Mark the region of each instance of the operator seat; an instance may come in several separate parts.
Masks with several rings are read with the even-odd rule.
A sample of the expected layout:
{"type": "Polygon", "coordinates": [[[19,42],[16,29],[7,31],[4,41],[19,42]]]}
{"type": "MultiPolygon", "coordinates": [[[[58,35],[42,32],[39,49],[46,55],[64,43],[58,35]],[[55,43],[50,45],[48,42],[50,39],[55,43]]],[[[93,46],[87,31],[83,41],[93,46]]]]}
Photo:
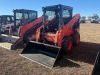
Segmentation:
{"type": "Polygon", "coordinates": [[[51,42],[54,42],[56,33],[59,27],[58,28],[59,24],[59,15],[56,15],[56,17],[54,21],[51,25],[48,26],[49,29],[50,30],[45,33],[44,34],[45,39],[51,42]]]}
{"type": "Polygon", "coordinates": [[[59,15],[56,15],[55,21],[49,26],[51,26],[50,29],[51,27],[51,32],[56,32],[58,30],[59,22],[59,15]]]}
{"type": "Polygon", "coordinates": [[[64,17],[63,20],[65,26],[72,18],[70,17],[64,17]]]}

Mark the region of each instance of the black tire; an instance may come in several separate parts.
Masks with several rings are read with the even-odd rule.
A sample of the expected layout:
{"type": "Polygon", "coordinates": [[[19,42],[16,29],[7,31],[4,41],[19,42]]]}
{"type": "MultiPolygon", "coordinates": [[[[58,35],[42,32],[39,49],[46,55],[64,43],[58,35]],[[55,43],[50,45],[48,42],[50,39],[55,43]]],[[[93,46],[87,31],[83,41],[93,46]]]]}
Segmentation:
{"type": "Polygon", "coordinates": [[[80,34],[78,33],[74,33],[72,36],[73,41],[73,45],[76,46],[79,44],[80,40],[80,34]]]}
{"type": "Polygon", "coordinates": [[[71,51],[72,47],[71,45],[71,48],[69,49],[68,50],[69,46],[69,42],[71,42],[73,46],[73,44],[72,37],[68,37],[64,38],[62,45],[62,51],[65,53],[69,53],[71,51]]]}

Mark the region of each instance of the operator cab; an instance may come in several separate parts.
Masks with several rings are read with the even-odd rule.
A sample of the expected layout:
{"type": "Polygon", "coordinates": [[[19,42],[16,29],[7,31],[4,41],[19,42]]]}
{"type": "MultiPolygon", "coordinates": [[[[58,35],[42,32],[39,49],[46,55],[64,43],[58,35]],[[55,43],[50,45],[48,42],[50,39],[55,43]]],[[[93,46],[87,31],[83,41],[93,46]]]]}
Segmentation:
{"type": "Polygon", "coordinates": [[[1,15],[0,18],[0,26],[1,32],[6,34],[6,33],[12,25],[13,27],[14,25],[14,16],[10,15],[1,15]]]}
{"type": "Polygon", "coordinates": [[[69,21],[70,19],[71,21],[72,15],[72,10],[73,8],[68,6],[60,5],[54,5],[56,6],[51,6],[43,7],[44,16],[43,14],[44,18],[44,31],[47,32],[47,31],[50,32],[54,32],[58,31],[61,26],[62,28],[62,25],[64,25],[68,23],[69,21]],[[48,24],[49,23],[49,25],[45,25],[48,24]]]}
{"type": "Polygon", "coordinates": [[[44,12],[43,17],[44,17],[43,26],[43,30],[45,38],[46,39],[48,40],[48,38],[50,42],[54,42],[55,36],[55,35],[57,32],[57,31],[61,29],[63,25],[66,25],[72,18],[72,12],[73,8],[68,6],[62,5],[53,5],[55,6],[51,6],[43,7],[43,14],[44,12]]]}
{"type": "Polygon", "coordinates": [[[37,19],[37,11],[32,10],[20,9],[15,9],[17,10],[13,10],[14,14],[14,27],[12,29],[14,37],[15,36],[21,35],[20,34],[20,27],[28,24],[36,19],[37,19]]]}
{"type": "Polygon", "coordinates": [[[19,28],[19,27],[27,24],[35,20],[36,18],[37,20],[37,11],[31,10],[19,9],[15,9],[17,10],[13,10],[14,14],[14,20],[15,22],[14,23],[15,27],[14,25],[15,29],[15,30],[19,28]]]}

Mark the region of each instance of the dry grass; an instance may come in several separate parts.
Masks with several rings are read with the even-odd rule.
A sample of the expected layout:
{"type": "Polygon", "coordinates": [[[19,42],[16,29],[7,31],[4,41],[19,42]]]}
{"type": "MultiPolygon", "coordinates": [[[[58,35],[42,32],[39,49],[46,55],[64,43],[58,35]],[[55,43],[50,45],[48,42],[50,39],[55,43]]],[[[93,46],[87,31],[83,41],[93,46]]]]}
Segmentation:
{"type": "Polygon", "coordinates": [[[79,46],[73,48],[73,50],[70,55],[66,55],[62,60],[58,62],[52,70],[46,68],[33,62],[29,60],[19,56],[18,54],[21,53],[21,50],[13,51],[6,50],[2,48],[0,48],[0,75],[90,75],[92,71],[94,62],[96,55],[97,51],[100,50],[100,24],[96,24],[84,23],[86,24],[81,24],[80,31],[81,37],[81,41],[79,45],[79,46]]]}

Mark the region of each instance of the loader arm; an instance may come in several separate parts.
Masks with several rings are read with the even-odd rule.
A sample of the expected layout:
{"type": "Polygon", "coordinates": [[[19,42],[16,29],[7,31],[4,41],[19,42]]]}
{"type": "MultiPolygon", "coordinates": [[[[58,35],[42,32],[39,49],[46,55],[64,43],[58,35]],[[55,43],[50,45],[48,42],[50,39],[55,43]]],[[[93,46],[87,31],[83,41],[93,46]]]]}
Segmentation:
{"type": "Polygon", "coordinates": [[[42,26],[38,28],[36,32],[36,42],[38,42],[40,38],[41,30],[43,27],[44,26],[42,26]]]}
{"type": "Polygon", "coordinates": [[[42,17],[40,17],[38,18],[32,22],[24,26],[22,26],[20,30],[22,31],[20,32],[21,34],[20,38],[23,39],[23,37],[26,31],[27,31],[36,25],[42,22],[42,17]]]}
{"type": "Polygon", "coordinates": [[[80,15],[79,14],[75,14],[77,15],[74,15],[72,19],[65,25],[64,24],[62,30],[59,31],[59,35],[60,35],[58,38],[58,46],[62,47],[60,46],[62,46],[62,42],[64,37],[69,36],[74,32],[73,27],[76,22],[80,19],[80,15]]]}

